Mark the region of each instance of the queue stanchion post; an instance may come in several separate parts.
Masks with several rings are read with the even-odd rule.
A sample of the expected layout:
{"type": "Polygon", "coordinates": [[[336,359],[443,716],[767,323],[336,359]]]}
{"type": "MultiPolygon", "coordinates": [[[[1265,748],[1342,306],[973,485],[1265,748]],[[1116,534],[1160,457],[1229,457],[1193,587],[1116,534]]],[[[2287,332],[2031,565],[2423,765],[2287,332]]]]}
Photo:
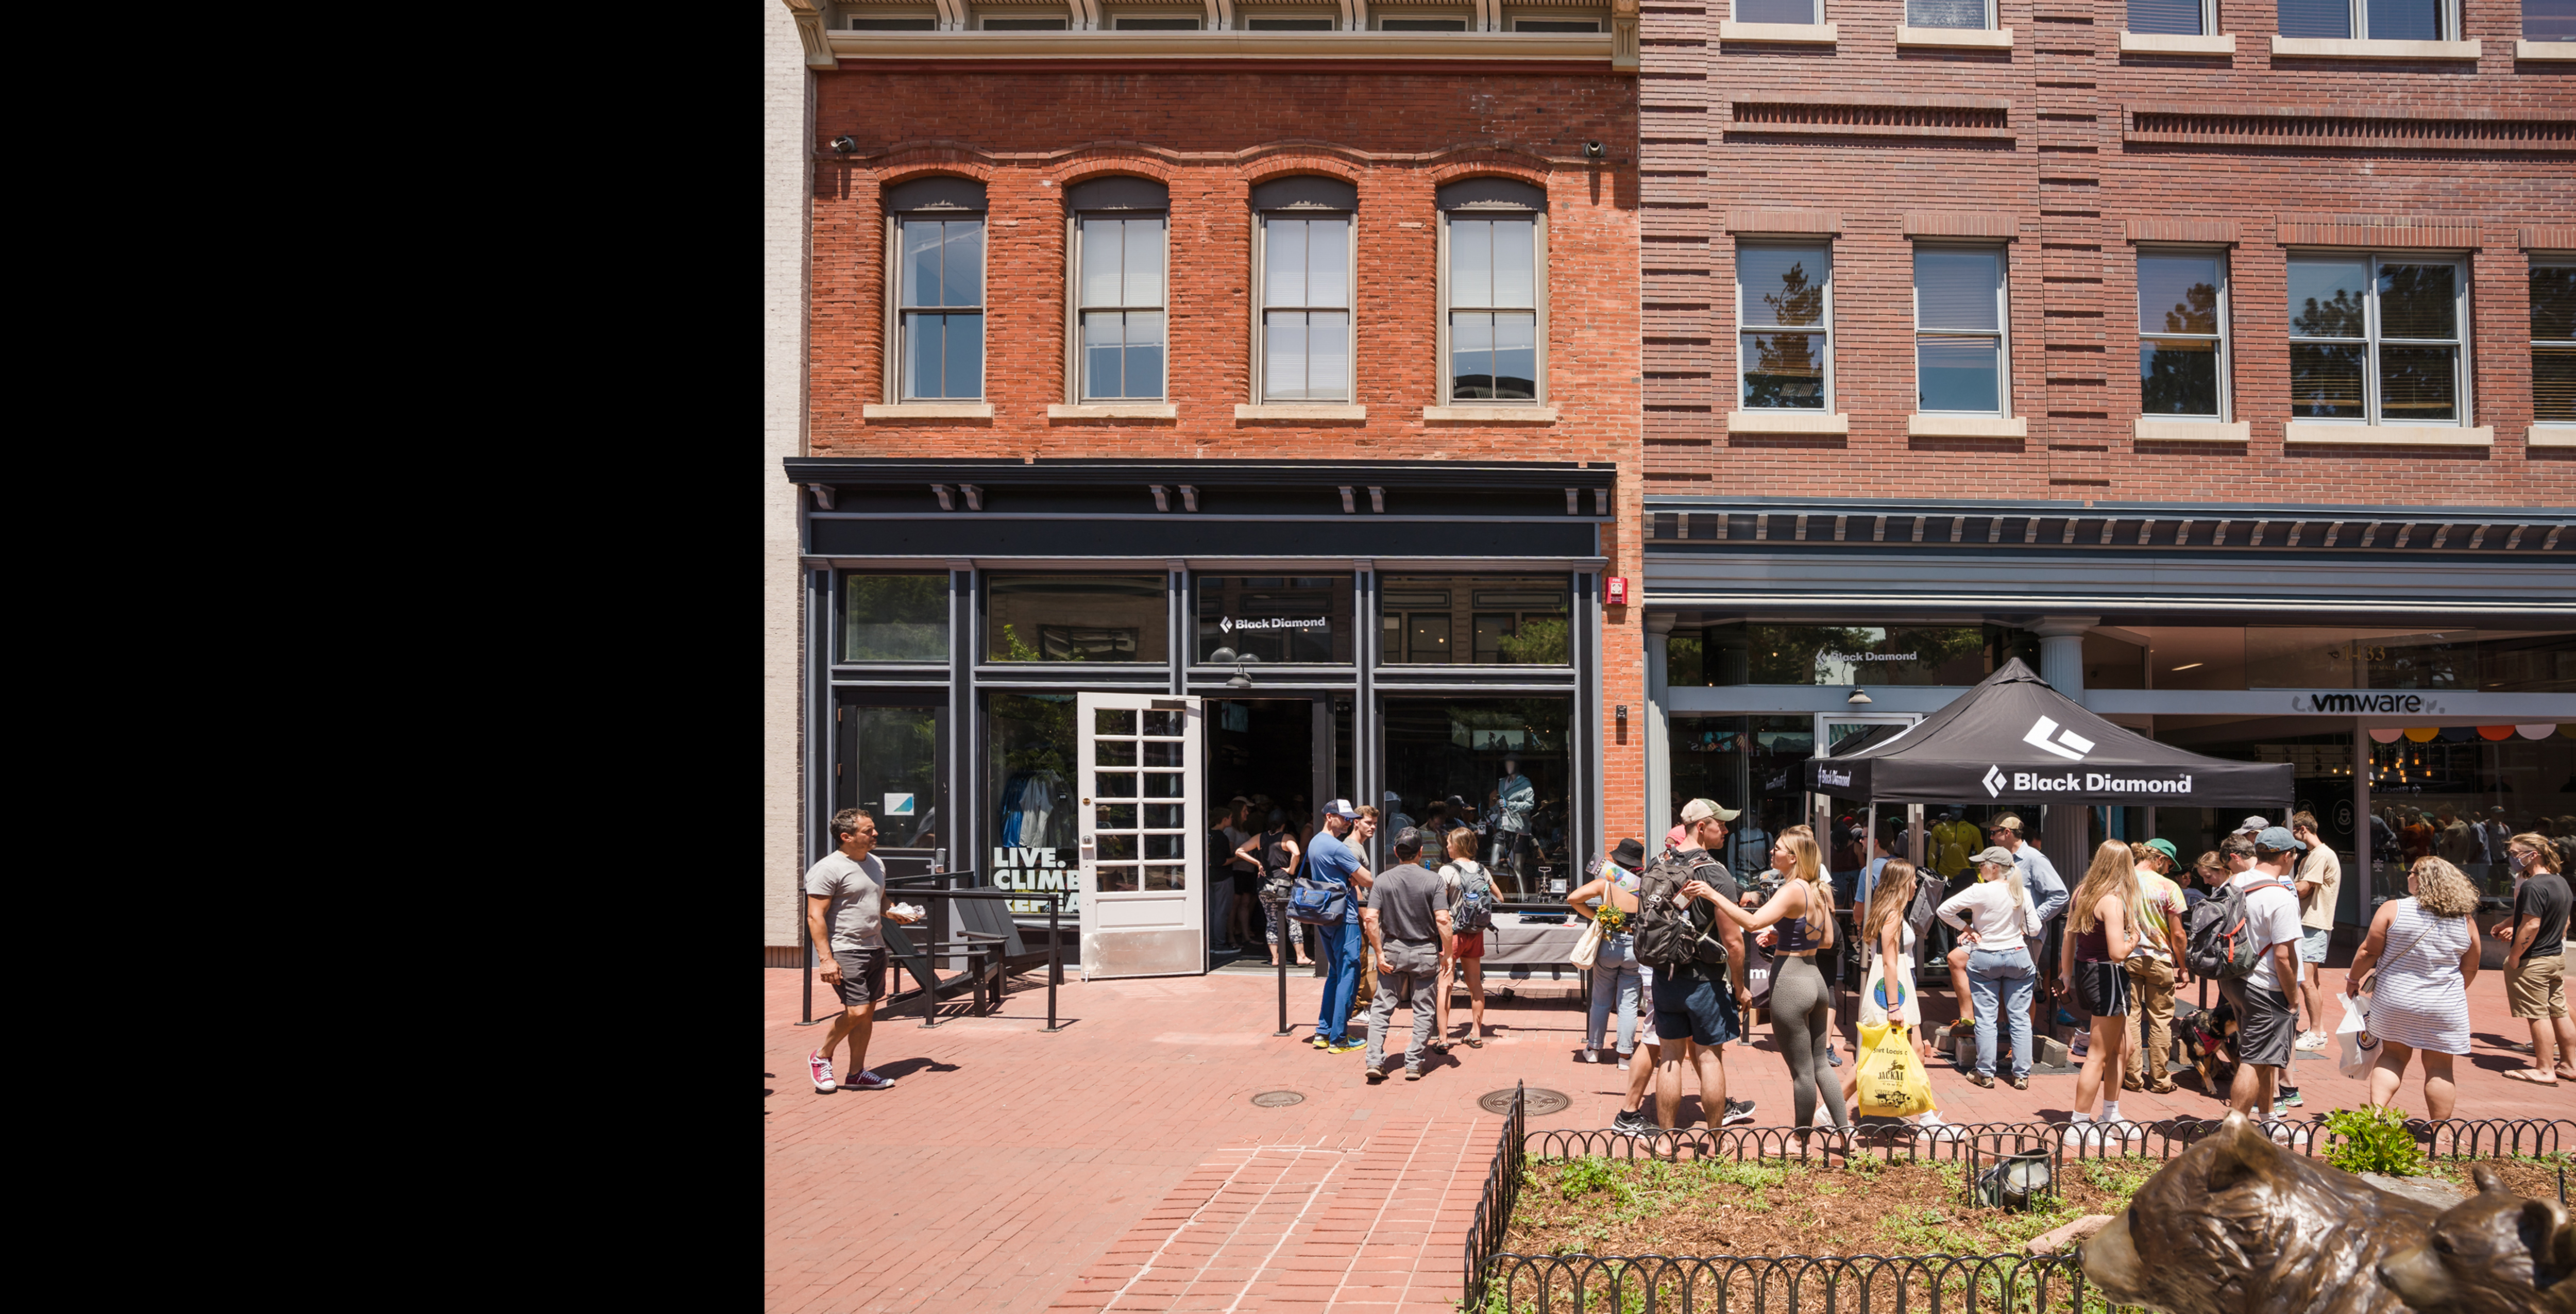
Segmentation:
{"type": "Polygon", "coordinates": [[[812,1026],[823,1020],[814,1017],[812,1007],[812,989],[815,972],[815,957],[809,915],[801,908],[799,918],[802,979],[800,983],[801,993],[801,1019],[796,1026],[812,1026]]]}
{"type": "Polygon", "coordinates": [[[1273,1036],[1286,1036],[1291,1034],[1287,1012],[1286,967],[1291,954],[1285,901],[1274,904],[1274,920],[1277,930],[1278,944],[1274,947],[1278,1006],[1278,1026],[1273,1036]]]}
{"type": "Polygon", "coordinates": [[[1050,903],[1048,993],[1048,1021],[1045,1030],[1051,1033],[1064,1029],[1057,1021],[1057,986],[1061,976],[1060,914],[1062,891],[1047,891],[1050,903]]]}

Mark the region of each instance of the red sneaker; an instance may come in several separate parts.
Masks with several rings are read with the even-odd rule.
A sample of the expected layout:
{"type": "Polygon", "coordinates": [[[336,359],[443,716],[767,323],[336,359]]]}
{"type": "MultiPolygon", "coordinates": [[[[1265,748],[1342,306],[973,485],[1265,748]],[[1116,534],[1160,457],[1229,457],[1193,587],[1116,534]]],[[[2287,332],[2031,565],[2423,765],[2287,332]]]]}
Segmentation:
{"type": "Polygon", "coordinates": [[[819,1050],[809,1054],[809,1072],[817,1093],[832,1093],[838,1089],[830,1060],[821,1055],[819,1050]]]}
{"type": "Polygon", "coordinates": [[[848,1089],[868,1091],[891,1089],[896,1083],[891,1079],[883,1078],[871,1071],[864,1071],[847,1083],[848,1089]]]}

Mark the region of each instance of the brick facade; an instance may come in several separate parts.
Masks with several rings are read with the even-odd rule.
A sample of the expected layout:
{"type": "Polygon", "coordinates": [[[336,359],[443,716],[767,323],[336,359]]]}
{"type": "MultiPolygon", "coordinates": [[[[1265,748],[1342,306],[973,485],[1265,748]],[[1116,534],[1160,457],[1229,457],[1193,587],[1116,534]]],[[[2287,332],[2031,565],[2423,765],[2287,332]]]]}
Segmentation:
{"type": "Polygon", "coordinates": [[[2526,449],[2531,416],[2525,243],[2576,211],[2576,87],[2563,64],[2515,61],[2516,8],[2468,4],[2464,36],[2484,42],[2479,60],[2362,60],[2274,57],[2271,4],[2221,4],[2218,27],[2237,38],[2234,56],[2121,53],[2122,5],[2084,0],[1999,0],[1999,26],[2014,30],[2011,51],[1898,49],[1901,4],[1826,4],[1836,44],[1779,45],[1720,40],[1726,6],[1645,6],[1640,99],[1647,489],[1650,494],[2298,502],[2348,504],[2566,504],[2576,492],[2576,449],[2526,449]],[[2492,447],[2288,446],[2287,243],[2433,248],[2469,253],[2472,413],[2495,433],[2492,447]],[[1849,414],[1849,434],[1728,434],[1725,416],[1737,403],[1733,259],[1736,232],[1834,232],[1836,410],[1849,414]],[[1915,399],[1910,237],[1936,234],[2008,240],[2011,415],[2029,420],[2025,439],[1908,436],[1915,399]],[[2245,443],[2139,441],[2135,253],[2138,240],[2231,243],[2233,418],[2251,426],[2245,443]]]}
{"type": "MultiPolygon", "coordinates": [[[[813,456],[1239,458],[1615,462],[1620,500],[1600,546],[1614,576],[1642,577],[1637,228],[1634,77],[1467,66],[1451,71],[1249,71],[1077,66],[1038,71],[874,71],[850,63],[815,78],[810,451],[813,456]],[[1448,180],[1496,174],[1542,185],[1548,195],[1549,423],[1492,424],[1426,421],[1422,409],[1437,402],[1434,190],[1448,180]],[[1298,172],[1333,175],[1357,185],[1356,398],[1367,418],[1325,423],[1236,419],[1250,389],[1251,186],[1298,172]],[[1170,190],[1168,395],[1176,419],[1049,419],[1048,406],[1065,403],[1065,186],[1109,172],[1150,175],[1170,190]],[[990,419],[868,419],[864,408],[885,401],[883,188],[931,172],[983,180],[989,205],[985,393],[990,419]],[[1586,141],[1606,143],[1606,159],[1585,159],[1586,141]],[[857,149],[838,153],[830,143],[847,133],[857,149]]],[[[1644,700],[1639,607],[1607,611],[1603,707],[1625,704],[1639,728],[1644,700]]],[[[1607,746],[1606,815],[1630,819],[1642,811],[1643,744],[1635,727],[1607,746]]]]}

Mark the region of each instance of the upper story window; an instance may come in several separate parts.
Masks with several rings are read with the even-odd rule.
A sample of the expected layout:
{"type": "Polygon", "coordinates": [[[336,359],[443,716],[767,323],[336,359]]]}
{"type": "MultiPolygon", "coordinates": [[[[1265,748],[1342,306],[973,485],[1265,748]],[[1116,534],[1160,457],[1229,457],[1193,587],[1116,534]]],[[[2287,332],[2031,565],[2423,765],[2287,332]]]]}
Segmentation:
{"type": "Polygon", "coordinates": [[[1319,16],[1254,17],[1246,19],[1246,29],[1256,31],[1325,31],[1336,30],[1340,25],[1335,17],[1319,16]]]}
{"type": "Polygon", "coordinates": [[[2457,39],[2460,29],[2456,0],[2278,0],[2278,31],[2282,37],[2303,38],[2440,41],[2457,39]]]}
{"type": "Polygon", "coordinates": [[[1831,355],[1830,250],[1823,245],[1742,245],[1737,248],[1738,312],[1742,408],[1830,409],[1831,355]]]}
{"type": "Polygon", "coordinates": [[[1906,0],[1904,25],[1917,28],[1992,29],[1996,27],[1995,0],[1906,0]]]}
{"type": "Polygon", "coordinates": [[[1254,186],[1251,200],[1256,213],[1257,314],[1254,393],[1260,401],[1342,403],[1354,401],[1352,360],[1353,256],[1351,236],[1356,206],[1356,185],[1339,179],[1301,174],[1254,186]]]}
{"type": "Polygon", "coordinates": [[[1597,33],[1602,29],[1599,19],[1535,18],[1513,18],[1510,29],[1517,32],[1576,33],[1597,33]]]}
{"type": "Polygon", "coordinates": [[[2302,420],[2344,420],[2377,424],[2459,424],[2463,366],[2460,326],[2465,320],[2466,268],[2459,259],[2426,256],[2294,255],[2288,263],[2292,417],[2302,420]]]}
{"type": "Polygon", "coordinates": [[[2545,262],[2535,260],[2531,268],[2530,293],[2532,402],[2535,422],[2546,424],[2576,424],[2576,258],[2545,262]]]}
{"type": "Polygon", "coordinates": [[[850,15],[845,21],[845,30],[858,31],[935,31],[939,27],[936,15],[869,16],[850,15]]]}
{"type": "Polygon", "coordinates": [[[1534,403],[1545,402],[1545,192],[1537,186],[1505,178],[1472,178],[1440,187],[1436,201],[1442,213],[1440,354],[1445,361],[1443,402],[1534,403]]]}
{"type": "Polygon", "coordinates": [[[945,574],[845,574],[841,662],[888,662],[945,661],[949,654],[949,580],[945,574]]]}
{"type": "Polygon", "coordinates": [[[2576,42],[2576,0],[2522,0],[2522,40],[2536,42],[2576,42]]]}
{"type": "Polygon", "coordinates": [[[1464,32],[1469,25],[1465,18],[1413,16],[1379,17],[1377,24],[1379,30],[1391,32],[1464,32]]]}
{"type": "Polygon", "coordinates": [[[1091,180],[1066,189],[1066,201],[1074,213],[1076,375],[1080,400],[1159,399],[1165,394],[1167,189],[1162,183],[1142,178],[1119,176],[1091,180]]]}
{"type": "Polygon", "coordinates": [[[2126,30],[2134,33],[2169,35],[2212,35],[2216,33],[2215,0],[2127,0],[2126,30]]]}
{"type": "Polygon", "coordinates": [[[899,400],[974,400],[982,397],[985,188],[979,181],[952,177],[928,177],[901,184],[889,190],[891,255],[896,271],[892,341],[896,357],[896,394],[899,400]]]}
{"type": "Polygon", "coordinates": [[[994,14],[980,17],[977,25],[984,31],[1060,31],[1069,29],[1069,17],[1064,15],[1032,16],[994,14]]]}
{"type": "Polygon", "coordinates": [[[1800,25],[1813,25],[1824,23],[1822,0],[1734,0],[1733,17],[1737,22],[1800,25]]]}
{"type": "Polygon", "coordinates": [[[2227,419],[2228,409],[2226,258],[2218,252],[2157,252],[2138,255],[2138,315],[2141,412],[2146,415],[2227,419]]]}
{"type": "Polygon", "coordinates": [[[2005,415],[2004,382],[2006,358],[2004,251],[1994,248],[1918,247],[1914,256],[1919,411],[2005,415]]]}
{"type": "Polygon", "coordinates": [[[1200,16],[1171,13],[1156,13],[1152,14],[1120,15],[1111,20],[1114,30],[1126,31],[1143,30],[1199,30],[1203,21],[1200,16]]]}

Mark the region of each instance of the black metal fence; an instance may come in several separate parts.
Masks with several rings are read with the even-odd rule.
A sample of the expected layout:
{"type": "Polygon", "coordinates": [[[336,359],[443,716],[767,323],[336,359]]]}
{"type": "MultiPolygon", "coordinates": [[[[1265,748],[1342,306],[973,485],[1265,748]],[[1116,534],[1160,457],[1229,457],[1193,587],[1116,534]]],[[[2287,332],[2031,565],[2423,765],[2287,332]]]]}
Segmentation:
{"type": "MultiPolygon", "coordinates": [[[[2218,1120],[2171,1119],[2105,1134],[2090,1125],[2043,1123],[1958,1124],[1933,1128],[1871,1123],[1845,1130],[1748,1127],[1645,1132],[1546,1130],[1515,1134],[1523,1120],[1517,1095],[1468,1244],[1466,1314],[1697,1314],[1701,1311],[2068,1311],[2072,1314],[2106,1314],[2115,1308],[2087,1288],[2075,1251],[2057,1255],[1662,1256],[1526,1255],[1505,1252],[1511,1215],[1528,1162],[1597,1157],[1619,1160],[1786,1160],[1831,1168],[1859,1158],[1886,1162],[1957,1162],[1971,1184],[1983,1167],[2018,1154],[2044,1152],[2061,1173],[2069,1161],[2170,1158],[2219,1129],[2218,1120]]],[[[2576,1119],[2455,1119],[2407,1124],[2430,1158],[2477,1159],[2565,1154],[2576,1140],[2576,1119]]],[[[2338,1140],[2322,1121],[2268,1124],[2275,1140],[2294,1152],[2316,1156],[2338,1140]]],[[[2566,1202],[2566,1163],[2557,1164],[2558,1198],[2566,1202]]]]}

